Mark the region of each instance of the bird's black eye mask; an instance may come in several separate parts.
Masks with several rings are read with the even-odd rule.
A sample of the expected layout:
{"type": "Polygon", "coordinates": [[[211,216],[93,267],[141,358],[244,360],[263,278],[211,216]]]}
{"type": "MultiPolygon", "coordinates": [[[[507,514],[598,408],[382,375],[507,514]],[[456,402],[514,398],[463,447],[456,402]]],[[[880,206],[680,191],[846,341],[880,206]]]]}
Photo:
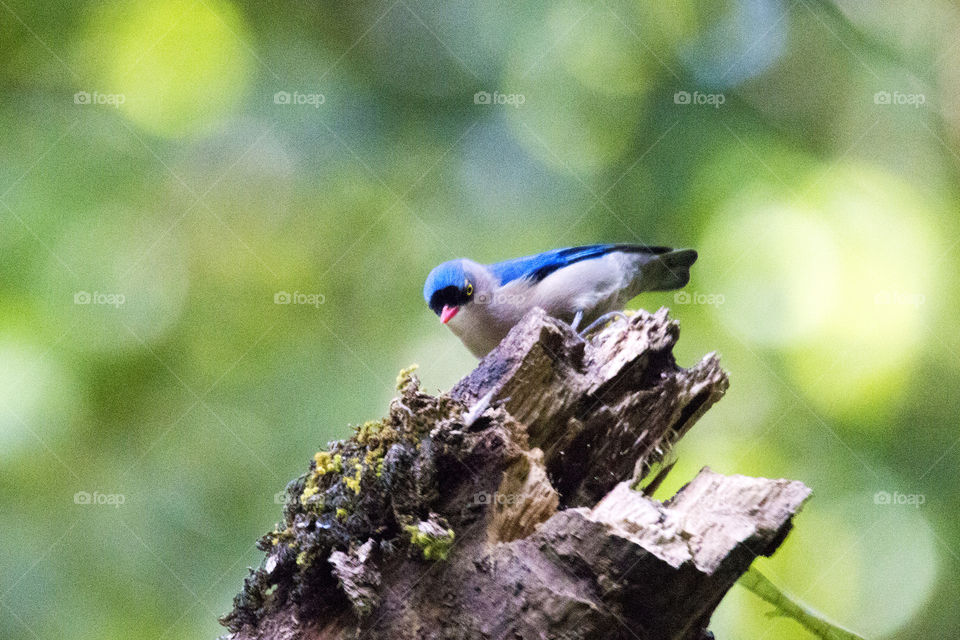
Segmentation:
{"type": "Polygon", "coordinates": [[[471,297],[464,288],[460,288],[451,285],[435,291],[431,296],[429,304],[430,309],[437,315],[440,315],[444,306],[458,307],[468,303],[471,297]]]}

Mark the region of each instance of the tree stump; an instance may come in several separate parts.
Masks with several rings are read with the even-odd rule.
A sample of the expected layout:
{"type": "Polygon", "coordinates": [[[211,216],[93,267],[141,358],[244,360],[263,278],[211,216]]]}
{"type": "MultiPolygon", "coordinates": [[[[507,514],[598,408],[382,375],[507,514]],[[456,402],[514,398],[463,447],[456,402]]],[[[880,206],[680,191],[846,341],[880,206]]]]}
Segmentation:
{"type": "Polygon", "coordinates": [[[680,331],[663,309],[617,322],[585,341],[564,323],[532,310],[489,355],[448,393],[437,397],[420,392],[418,379],[403,371],[386,419],[359,427],[355,435],[316,454],[307,473],[288,484],[282,522],[258,542],[265,559],[247,578],[231,612],[222,618],[232,640],[271,640],[445,638],[506,640],[614,638],[653,640],[693,640],[711,637],[706,628],[713,610],[757,555],[769,555],[781,544],[810,490],[800,482],[719,475],[705,468],[665,504],[652,499],[639,488],[655,464],[725,392],[729,381],[713,353],[688,370],[678,367],[671,353],[680,331]]]}

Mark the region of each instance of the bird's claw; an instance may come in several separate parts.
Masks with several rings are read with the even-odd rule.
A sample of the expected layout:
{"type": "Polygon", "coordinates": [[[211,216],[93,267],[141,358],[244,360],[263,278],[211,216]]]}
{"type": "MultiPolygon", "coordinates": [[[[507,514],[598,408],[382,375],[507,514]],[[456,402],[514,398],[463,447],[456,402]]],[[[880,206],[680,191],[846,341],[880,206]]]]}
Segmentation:
{"type": "Polygon", "coordinates": [[[466,427],[470,427],[490,406],[494,394],[494,390],[491,390],[477,401],[463,416],[463,422],[466,427]]]}

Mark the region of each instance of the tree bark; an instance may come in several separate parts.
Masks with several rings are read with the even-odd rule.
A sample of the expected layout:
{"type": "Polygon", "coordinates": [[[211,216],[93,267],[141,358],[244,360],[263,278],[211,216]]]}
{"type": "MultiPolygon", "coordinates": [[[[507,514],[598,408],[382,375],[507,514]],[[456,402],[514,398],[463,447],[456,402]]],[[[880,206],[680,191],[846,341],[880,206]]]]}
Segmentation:
{"type": "Polygon", "coordinates": [[[436,397],[421,392],[416,378],[403,371],[387,419],[362,426],[354,436],[317,454],[308,472],[288,485],[283,521],[259,542],[266,558],[248,577],[232,611],[222,619],[232,640],[349,638],[574,639],[601,638],[693,640],[710,637],[706,625],[720,600],[757,555],[769,555],[780,545],[810,490],[800,482],[719,475],[706,468],[665,504],[649,498],[639,488],[656,463],[726,391],[728,380],[713,353],[688,370],[678,367],[671,353],[680,331],[663,309],[617,322],[585,341],[561,322],[535,309],[449,393],[436,397]]]}

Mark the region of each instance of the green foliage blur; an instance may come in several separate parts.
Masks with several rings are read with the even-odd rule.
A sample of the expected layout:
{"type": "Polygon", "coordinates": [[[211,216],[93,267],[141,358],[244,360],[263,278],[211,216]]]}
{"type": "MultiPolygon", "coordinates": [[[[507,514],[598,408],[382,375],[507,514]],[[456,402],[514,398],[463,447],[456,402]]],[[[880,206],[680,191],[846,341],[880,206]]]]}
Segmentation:
{"type": "MultiPolygon", "coordinates": [[[[667,304],[683,327],[677,358],[687,367],[715,349],[731,374],[732,389],[679,446],[679,463],[660,493],[667,498],[705,464],[721,472],[801,479],[815,492],[780,553],[756,564],[777,585],[835,621],[872,638],[939,638],[956,633],[960,559],[958,296],[960,145],[958,7],[942,0],[897,3],[755,0],[708,2],[258,2],[251,0],[0,0],[0,638],[214,638],[248,567],[261,560],[252,543],[280,518],[275,496],[328,440],[348,436],[349,426],[384,414],[398,369],[415,361],[427,390],[445,390],[476,362],[425,306],[420,290],[430,267],[456,256],[492,261],[566,245],[618,241],[696,247],[702,255],[685,292],[642,295],[633,304],[652,310],[667,304]]],[[[744,589],[734,588],[712,621],[718,638],[806,639],[811,636],[744,589]]]]}

